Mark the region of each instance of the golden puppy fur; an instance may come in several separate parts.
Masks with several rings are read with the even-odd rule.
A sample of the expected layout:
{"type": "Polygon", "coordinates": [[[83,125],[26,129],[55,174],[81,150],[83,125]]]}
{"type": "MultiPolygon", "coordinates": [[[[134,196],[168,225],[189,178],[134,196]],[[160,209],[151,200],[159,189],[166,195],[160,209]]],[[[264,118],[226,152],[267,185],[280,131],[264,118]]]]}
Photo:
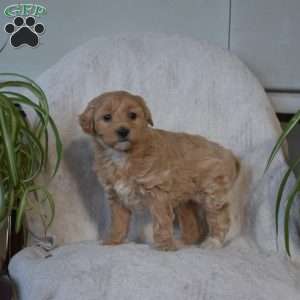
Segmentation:
{"type": "Polygon", "coordinates": [[[105,243],[113,245],[122,243],[127,235],[132,210],[143,208],[149,209],[153,222],[153,237],[155,246],[159,249],[166,250],[176,250],[176,244],[173,235],[173,222],[176,213],[180,226],[182,243],[191,244],[200,241],[204,232],[203,228],[199,224],[197,211],[200,206],[205,210],[206,220],[208,227],[208,239],[210,246],[220,246],[224,243],[232,225],[231,212],[232,204],[229,196],[240,170],[239,162],[232,152],[213,142],[209,141],[203,137],[184,133],[176,133],[152,128],[153,123],[150,111],[142,98],[124,91],[116,91],[102,94],[91,101],[79,118],[80,124],[83,130],[94,137],[95,145],[95,168],[97,175],[107,194],[111,209],[112,221],[110,234],[105,243]]]}

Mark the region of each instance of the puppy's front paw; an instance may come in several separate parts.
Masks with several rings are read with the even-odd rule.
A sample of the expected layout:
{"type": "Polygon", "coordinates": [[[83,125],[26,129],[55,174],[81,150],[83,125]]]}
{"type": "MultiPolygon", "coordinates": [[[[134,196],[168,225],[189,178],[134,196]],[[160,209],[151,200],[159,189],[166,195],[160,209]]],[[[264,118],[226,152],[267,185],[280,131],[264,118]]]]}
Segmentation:
{"type": "Polygon", "coordinates": [[[122,244],[122,242],[120,241],[109,239],[105,240],[102,242],[102,245],[113,246],[122,244]]]}
{"type": "Polygon", "coordinates": [[[208,237],[200,246],[201,248],[209,250],[214,249],[219,249],[223,247],[223,245],[221,241],[219,239],[211,237],[208,237]]]}
{"type": "Polygon", "coordinates": [[[153,246],[158,250],[165,251],[174,251],[178,250],[178,248],[175,242],[176,241],[168,241],[170,242],[157,243],[153,246]]]}

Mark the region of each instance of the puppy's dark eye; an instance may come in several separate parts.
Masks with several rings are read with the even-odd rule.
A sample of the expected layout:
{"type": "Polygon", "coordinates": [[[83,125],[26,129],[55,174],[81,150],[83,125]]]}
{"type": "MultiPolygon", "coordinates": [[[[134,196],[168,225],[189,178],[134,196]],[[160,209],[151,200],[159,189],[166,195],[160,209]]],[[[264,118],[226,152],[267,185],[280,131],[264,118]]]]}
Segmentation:
{"type": "Polygon", "coordinates": [[[112,118],[111,114],[107,114],[103,116],[103,120],[106,122],[108,122],[112,120],[112,118]]]}
{"type": "Polygon", "coordinates": [[[128,116],[131,120],[135,120],[137,118],[137,114],[134,112],[130,112],[129,111],[128,116]]]}

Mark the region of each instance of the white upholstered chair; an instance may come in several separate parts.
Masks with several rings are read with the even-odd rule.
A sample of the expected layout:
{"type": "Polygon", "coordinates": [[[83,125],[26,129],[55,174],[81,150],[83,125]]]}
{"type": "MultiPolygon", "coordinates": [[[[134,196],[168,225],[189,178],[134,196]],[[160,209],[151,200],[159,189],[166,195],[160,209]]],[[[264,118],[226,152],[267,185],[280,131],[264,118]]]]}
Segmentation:
{"type": "MultiPolygon", "coordinates": [[[[279,247],[277,251],[274,221],[274,200],[280,177],[287,167],[282,152],[277,157],[269,172],[262,176],[266,160],[280,132],[280,128],[272,107],[261,85],[244,65],[231,53],[203,42],[184,37],[147,34],[142,36],[132,35],[99,38],[91,41],[68,54],[41,76],[38,80],[48,96],[52,113],[62,135],[65,151],[61,169],[49,188],[53,192],[56,203],[56,218],[50,232],[60,246],[52,250],[47,258],[39,254],[34,246],[25,249],[15,256],[9,266],[10,273],[16,282],[22,300],[34,300],[159,299],[168,300],[181,299],[221,299],[225,300],[252,299],[298,299],[300,294],[299,282],[300,274],[296,267],[289,264],[282,249],[282,233],[279,239],[279,247]],[[77,117],[91,98],[105,91],[126,89],[144,97],[153,113],[155,127],[200,134],[231,148],[240,157],[249,174],[246,212],[246,222],[242,236],[221,250],[203,250],[197,247],[191,247],[172,253],[159,252],[146,245],[131,243],[114,247],[101,246],[98,241],[103,235],[109,221],[105,199],[92,169],[92,152],[89,138],[83,134],[78,125],[77,117]]],[[[140,217],[135,217],[130,236],[132,240],[136,239],[136,229],[141,223],[140,217]]],[[[296,234],[292,234],[294,258],[298,258],[299,246],[296,234]]],[[[291,227],[296,229],[296,216],[292,216],[291,227]]],[[[31,220],[32,230],[38,230],[36,222],[31,220]]]]}

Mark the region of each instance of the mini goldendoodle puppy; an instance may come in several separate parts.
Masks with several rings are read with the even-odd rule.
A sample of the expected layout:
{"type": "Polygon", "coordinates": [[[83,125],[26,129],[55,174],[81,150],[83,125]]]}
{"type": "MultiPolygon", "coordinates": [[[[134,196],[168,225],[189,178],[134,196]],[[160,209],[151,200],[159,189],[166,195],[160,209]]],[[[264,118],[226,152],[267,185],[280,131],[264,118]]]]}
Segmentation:
{"type": "Polygon", "coordinates": [[[203,231],[199,224],[197,210],[201,207],[205,212],[208,229],[208,236],[204,244],[209,247],[221,247],[228,238],[239,216],[233,212],[236,204],[231,192],[236,184],[240,169],[240,163],[231,151],[200,136],[183,133],[176,133],[152,128],[153,123],[150,111],[142,98],[124,91],[116,91],[102,94],[91,101],[79,119],[82,129],[93,137],[95,144],[95,169],[98,177],[106,192],[110,205],[112,217],[111,232],[105,244],[115,245],[123,242],[127,235],[132,210],[138,209],[142,207],[149,209],[153,222],[153,236],[155,247],[164,250],[175,250],[178,244],[173,237],[173,228],[174,216],[176,212],[181,231],[181,241],[186,244],[191,244],[200,240],[203,231]]]}

